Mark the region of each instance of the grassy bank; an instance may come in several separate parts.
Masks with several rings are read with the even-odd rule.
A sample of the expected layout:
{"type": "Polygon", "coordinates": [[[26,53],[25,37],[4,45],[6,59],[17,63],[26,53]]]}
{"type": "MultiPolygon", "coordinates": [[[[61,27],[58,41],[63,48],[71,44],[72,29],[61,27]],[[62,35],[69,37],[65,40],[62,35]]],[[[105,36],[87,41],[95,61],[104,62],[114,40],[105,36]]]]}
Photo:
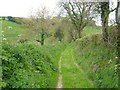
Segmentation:
{"type": "Polygon", "coordinates": [[[115,47],[108,45],[105,44],[102,39],[102,35],[100,34],[94,34],[96,35],[91,35],[78,40],[77,40],[75,45],[77,46],[76,49],[76,54],[75,52],[76,59],[78,63],[86,73],[88,75],[89,79],[91,79],[93,82],[95,87],[100,88],[113,88],[118,87],[118,78],[116,70],[117,69],[116,62],[117,57],[116,56],[116,52],[115,47]]]}
{"type": "Polygon", "coordinates": [[[3,42],[2,47],[2,56],[0,56],[0,59],[2,59],[2,64],[3,76],[2,78],[4,83],[4,87],[9,88],[49,88],[56,87],[58,79],[58,61],[62,51],[65,49],[66,45],[65,43],[57,44],[59,45],[54,45],[40,46],[30,43],[26,43],[22,44],[12,45],[8,43],[3,42]]]}

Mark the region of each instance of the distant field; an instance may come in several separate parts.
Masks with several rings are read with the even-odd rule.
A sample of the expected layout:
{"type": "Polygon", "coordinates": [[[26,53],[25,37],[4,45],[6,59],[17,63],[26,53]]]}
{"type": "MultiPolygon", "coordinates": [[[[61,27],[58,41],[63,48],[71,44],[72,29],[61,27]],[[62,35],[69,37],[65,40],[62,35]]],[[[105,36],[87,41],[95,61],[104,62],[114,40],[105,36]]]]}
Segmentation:
{"type": "Polygon", "coordinates": [[[90,27],[85,27],[82,33],[82,37],[86,35],[98,33],[101,33],[102,32],[101,27],[94,27],[96,26],[92,27],[88,26],[90,27]]]}
{"type": "MultiPolygon", "coordinates": [[[[16,42],[21,39],[26,39],[31,41],[35,41],[36,35],[37,37],[39,33],[35,33],[24,27],[19,24],[13,22],[7,21],[2,21],[2,30],[3,38],[4,38],[8,39],[6,40],[13,43],[16,42]]],[[[101,32],[101,28],[99,27],[97,27],[93,26],[95,27],[90,26],[92,27],[88,26],[90,27],[85,27],[82,33],[81,32],[82,36],[82,37],[90,34],[100,33],[101,32]]]]}
{"type": "Polygon", "coordinates": [[[27,35],[28,29],[23,27],[20,25],[16,23],[8,21],[2,21],[2,32],[3,38],[6,38],[8,40],[6,41],[15,42],[21,38],[27,38],[28,36],[27,35]]]}

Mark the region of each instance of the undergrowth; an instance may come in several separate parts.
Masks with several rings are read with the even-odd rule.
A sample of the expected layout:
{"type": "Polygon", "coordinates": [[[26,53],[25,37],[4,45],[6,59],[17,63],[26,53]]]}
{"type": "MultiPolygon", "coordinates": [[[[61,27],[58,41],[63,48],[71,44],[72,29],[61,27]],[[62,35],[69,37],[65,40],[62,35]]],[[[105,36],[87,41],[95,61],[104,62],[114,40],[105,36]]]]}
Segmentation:
{"type": "Polygon", "coordinates": [[[117,69],[116,60],[117,58],[116,51],[115,47],[108,45],[105,44],[102,39],[102,35],[100,34],[97,34],[89,36],[83,38],[76,41],[76,47],[77,45],[75,52],[76,50],[76,55],[75,53],[76,59],[81,68],[85,71],[89,78],[90,79],[93,81],[95,87],[100,88],[117,88],[118,86],[118,77],[116,69],[117,69]]]}
{"type": "Polygon", "coordinates": [[[5,88],[51,88],[56,87],[57,82],[58,78],[58,61],[61,53],[65,48],[67,44],[63,43],[57,45],[53,45],[41,46],[30,43],[26,43],[13,45],[9,44],[10,43],[3,42],[2,47],[2,54],[0,57],[1,60],[2,58],[2,86],[5,88]]]}

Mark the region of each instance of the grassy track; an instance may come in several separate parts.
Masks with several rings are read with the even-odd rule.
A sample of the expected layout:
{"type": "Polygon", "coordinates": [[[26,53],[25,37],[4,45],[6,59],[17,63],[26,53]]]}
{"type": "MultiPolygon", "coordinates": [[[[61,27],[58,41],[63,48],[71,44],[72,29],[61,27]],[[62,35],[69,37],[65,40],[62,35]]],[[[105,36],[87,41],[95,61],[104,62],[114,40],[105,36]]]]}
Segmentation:
{"type": "Polygon", "coordinates": [[[62,54],[61,56],[62,56],[61,64],[62,74],[62,80],[63,88],[93,88],[94,87],[89,81],[86,75],[84,75],[86,74],[82,72],[79,67],[77,67],[75,62],[74,59],[73,54],[74,56],[73,47],[71,44],[70,46],[68,46],[62,54]]]}

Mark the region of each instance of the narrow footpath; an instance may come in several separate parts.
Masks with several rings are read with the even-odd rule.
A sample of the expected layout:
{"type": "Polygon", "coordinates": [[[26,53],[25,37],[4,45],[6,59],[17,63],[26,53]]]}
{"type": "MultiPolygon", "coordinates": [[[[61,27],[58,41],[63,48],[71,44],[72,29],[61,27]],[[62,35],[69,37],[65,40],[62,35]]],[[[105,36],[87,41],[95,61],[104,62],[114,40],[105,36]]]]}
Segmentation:
{"type": "Polygon", "coordinates": [[[60,59],[58,63],[59,65],[59,76],[58,81],[57,88],[63,88],[62,81],[62,76],[61,72],[62,74],[61,69],[61,61],[62,57],[60,57],[60,59]]]}
{"type": "MultiPolygon", "coordinates": [[[[59,78],[57,88],[94,88],[93,84],[91,82],[88,78],[86,74],[84,72],[76,62],[73,55],[74,55],[74,50],[73,45],[69,45],[64,51],[61,55],[60,59],[58,65],[59,63],[59,78]]],[[[88,68],[90,67],[85,67],[88,68]]]]}

